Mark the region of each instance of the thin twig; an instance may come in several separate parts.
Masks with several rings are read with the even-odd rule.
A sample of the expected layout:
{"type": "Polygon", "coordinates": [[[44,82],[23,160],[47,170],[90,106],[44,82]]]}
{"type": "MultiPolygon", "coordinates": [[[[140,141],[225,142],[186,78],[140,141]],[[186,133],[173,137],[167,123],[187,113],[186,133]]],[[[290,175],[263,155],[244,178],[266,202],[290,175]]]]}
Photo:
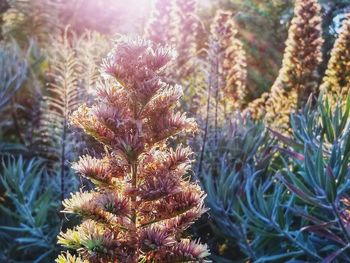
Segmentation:
{"type": "Polygon", "coordinates": [[[201,177],[202,168],[202,164],[203,162],[205,149],[207,138],[208,133],[209,117],[210,105],[211,89],[212,79],[210,75],[209,78],[209,82],[207,96],[207,101],[206,114],[206,118],[204,131],[203,140],[200,156],[197,173],[198,177],[201,177]]]}

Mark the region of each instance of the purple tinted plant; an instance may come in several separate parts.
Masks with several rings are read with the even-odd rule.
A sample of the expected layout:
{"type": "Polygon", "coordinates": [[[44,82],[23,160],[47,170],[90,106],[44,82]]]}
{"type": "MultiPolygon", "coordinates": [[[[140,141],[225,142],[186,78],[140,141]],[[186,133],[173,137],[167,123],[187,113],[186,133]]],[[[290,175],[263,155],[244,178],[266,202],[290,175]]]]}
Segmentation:
{"type": "Polygon", "coordinates": [[[206,246],[186,238],[181,238],[181,233],[206,211],[203,205],[204,194],[198,185],[187,176],[191,166],[191,150],[187,147],[179,146],[172,150],[168,143],[169,139],[181,133],[196,131],[196,124],[194,120],[175,110],[182,93],[181,87],[177,85],[171,86],[161,81],[160,73],[172,58],[172,51],[141,39],[129,39],[121,38],[103,64],[102,72],[106,78],[99,87],[94,105],[90,107],[83,105],[71,117],[72,122],[105,146],[105,155],[101,158],[85,155],[72,167],[79,173],[93,182],[97,188],[93,191],[76,193],[64,202],[64,212],[78,214],[83,218],[82,224],[74,229],[61,233],[59,243],[79,254],[80,258],[92,262],[172,262],[185,261],[206,262],[206,258],[209,254],[206,246]]]}

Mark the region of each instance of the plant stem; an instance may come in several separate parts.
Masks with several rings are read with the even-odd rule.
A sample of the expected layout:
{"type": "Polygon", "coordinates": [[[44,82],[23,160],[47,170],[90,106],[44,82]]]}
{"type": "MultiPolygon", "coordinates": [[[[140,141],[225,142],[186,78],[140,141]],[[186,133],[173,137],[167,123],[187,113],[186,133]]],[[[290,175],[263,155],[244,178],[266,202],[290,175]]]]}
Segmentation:
{"type": "Polygon", "coordinates": [[[303,250],[306,254],[318,260],[321,260],[322,258],[308,249],[305,245],[306,244],[301,244],[287,232],[281,229],[276,223],[272,222],[271,222],[275,229],[282,234],[289,240],[293,243],[298,247],[303,250]]]}
{"type": "MultiPolygon", "coordinates": [[[[137,185],[137,162],[133,162],[131,165],[132,181],[132,185],[133,189],[136,189],[137,185]]],[[[136,196],[137,195],[133,194],[131,200],[133,206],[132,217],[132,221],[135,225],[136,228],[137,219],[136,207],[136,196]]]]}
{"type": "Polygon", "coordinates": [[[60,169],[61,188],[61,203],[64,199],[65,185],[65,161],[66,157],[65,154],[66,146],[66,142],[67,124],[65,119],[64,124],[62,138],[61,158],[60,169]]]}
{"type": "MultiPolygon", "coordinates": [[[[63,132],[61,138],[62,144],[61,153],[60,168],[61,188],[61,203],[62,203],[64,199],[65,185],[65,171],[66,151],[66,144],[68,128],[68,122],[67,124],[68,114],[68,98],[67,89],[68,85],[66,82],[67,77],[65,75],[65,83],[64,87],[65,87],[64,91],[63,100],[65,103],[63,114],[64,118],[62,124],[63,128],[63,132]]],[[[67,72],[64,73],[67,74],[67,72]]]]}
{"type": "Polygon", "coordinates": [[[215,85],[215,146],[217,146],[218,140],[218,116],[219,98],[219,87],[220,83],[219,70],[219,63],[217,58],[215,58],[215,74],[216,78],[215,85]]]}
{"type": "Polygon", "coordinates": [[[251,247],[247,239],[246,233],[245,232],[241,224],[238,224],[238,231],[242,237],[244,245],[247,250],[248,254],[249,252],[249,256],[254,262],[256,258],[256,257],[254,252],[251,247]]]}
{"type": "Polygon", "coordinates": [[[333,212],[334,212],[334,216],[335,215],[339,225],[340,225],[341,228],[344,233],[346,239],[349,244],[350,242],[350,237],[345,227],[341,218],[338,210],[335,204],[334,203],[333,201],[331,204],[333,212]]]}
{"type": "Polygon", "coordinates": [[[212,78],[213,77],[209,76],[209,82],[207,96],[206,115],[205,126],[204,130],[203,141],[200,156],[198,167],[197,175],[200,177],[201,175],[203,159],[204,159],[204,155],[207,138],[208,132],[209,121],[210,103],[211,92],[212,78]]]}

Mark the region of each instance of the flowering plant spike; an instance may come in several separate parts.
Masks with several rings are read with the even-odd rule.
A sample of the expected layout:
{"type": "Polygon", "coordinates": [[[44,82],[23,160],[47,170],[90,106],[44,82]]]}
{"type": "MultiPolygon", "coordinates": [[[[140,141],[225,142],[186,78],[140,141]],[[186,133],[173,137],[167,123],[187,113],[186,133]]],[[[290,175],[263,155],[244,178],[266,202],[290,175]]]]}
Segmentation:
{"type": "Polygon", "coordinates": [[[146,27],[144,38],[148,39],[157,44],[165,45],[166,44],[170,44],[175,45],[176,41],[175,27],[173,15],[174,10],[174,0],[157,0],[153,2],[154,6],[151,13],[150,18],[146,27]]]}
{"type": "Polygon", "coordinates": [[[247,90],[246,86],[247,78],[247,69],[246,54],[242,43],[238,38],[238,30],[234,20],[232,12],[219,9],[216,14],[211,25],[210,34],[211,32],[211,41],[216,43],[216,49],[215,53],[217,53],[219,59],[218,64],[219,88],[223,90],[225,95],[227,95],[231,104],[233,109],[241,109],[246,100],[247,90]]]}
{"type": "Polygon", "coordinates": [[[290,26],[281,68],[276,80],[269,93],[265,93],[259,98],[249,104],[245,112],[258,119],[263,117],[268,125],[273,129],[281,132],[287,134],[291,133],[290,124],[290,114],[303,107],[311,94],[318,92],[319,73],[318,69],[322,62],[322,47],[323,43],[322,32],[322,20],[321,7],[317,0],[295,0],[294,16],[290,26]]]}
{"type": "Polygon", "coordinates": [[[276,129],[286,133],[290,132],[289,124],[290,118],[290,114],[303,106],[306,102],[311,94],[317,92],[319,75],[318,74],[318,68],[322,61],[322,47],[323,43],[322,32],[322,22],[321,7],[317,0],[297,0],[295,3],[294,15],[289,29],[287,41],[281,69],[277,78],[273,86],[268,100],[266,103],[266,120],[272,129],[276,129]]]}
{"type": "Polygon", "coordinates": [[[178,37],[176,47],[178,53],[177,60],[177,65],[180,67],[184,66],[196,52],[197,46],[196,40],[198,32],[199,24],[198,18],[196,16],[198,9],[198,0],[175,0],[174,17],[175,23],[176,21],[175,33],[178,37]]]}
{"type": "Polygon", "coordinates": [[[350,85],[349,70],[350,72],[350,65],[349,61],[350,57],[350,14],[348,13],[344,19],[342,29],[336,41],[332,50],[331,55],[325,75],[320,89],[328,100],[329,100],[330,104],[335,106],[338,99],[341,98],[345,104],[349,93],[350,85]]]}
{"type": "Polygon", "coordinates": [[[105,146],[106,152],[102,158],[97,158],[87,155],[81,156],[79,161],[72,165],[74,169],[83,176],[91,180],[96,186],[95,190],[87,192],[80,191],[64,201],[64,212],[78,214],[83,218],[82,224],[59,235],[59,243],[71,250],[76,251],[78,258],[68,253],[60,256],[60,263],[67,255],[67,261],[85,262],[175,262],[207,262],[206,258],[209,254],[206,246],[186,238],[180,238],[181,233],[206,211],[203,205],[204,194],[198,185],[186,176],[191,166],[190,157],[192,153],[190,149],[181,145],[172,150],[168,143],[168,139],[182,132],[192,132],[196,130],[196,124],[194,120],[175,110],[182,93],[181,86],[171,86],[161,81],[159,74],[171,59],[173,52],[169,49],[154,45],[142,39],[120,38],[116,44],[115,48],[104,62],[101,72],[107,77],[99,87],[94,105],[90,107],[83,105],[71,116],[71,122],[82,129],[105,146]]]}

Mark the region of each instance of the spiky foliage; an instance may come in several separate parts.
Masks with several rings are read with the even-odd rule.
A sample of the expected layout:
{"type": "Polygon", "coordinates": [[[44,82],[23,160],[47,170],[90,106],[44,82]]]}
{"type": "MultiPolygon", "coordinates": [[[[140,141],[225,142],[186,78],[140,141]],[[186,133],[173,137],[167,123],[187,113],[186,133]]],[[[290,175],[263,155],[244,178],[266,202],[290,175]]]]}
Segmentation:
{"type": "Polygon", "coordinates": [[[11,41],[8,43],[4,42],[0,43],[0,66],[2,69],[0,75],[1,88],[0,89],[0,110],[4,108],[8,104],[11,99],[12,95],[20,88],[26,77],[27,71],[27,62],[22,56],[20,49],[15,41],[11,41]]]}
{"type": "Polygon", "coordinates": [[[226,95],[230,98],[230,102],[235,109],[240,108],[245,104],[246,94],[247,93],[246,86],[247,76],[245,51],[244,51],[242,42],[237,38],[238,31],[234,21],[232,12],[222,10],[218,10],[214,18],[211,28],[211,40],[217,43],[218,50],[216,51],[219,58],[219,67],[218,71],[219,75],[219,89],[222,89],[226,95]]]}
{"type": "Polygon", "coordinates": [[[83,155],[72,167],[78,172],[92,181],[98,187],[95,191],[74,193],[71,198],[64,201],[64,212],[80,214],[84,220],[81,225],[60,235],[59,243],[70,249],[76,250],[82,258],[91,262],[111,261],[116,262],[138,262],[138,260],[152,260],[158,262],[193,261],[204,262],[208,253],[206,247],[196,242],[179,238],[179,234],[204,212],[203,203],[204,194],[196,183],[191,182],[186,175],[190,168],[191,149],[180,146],[173,150],[168,147],[168,139],[182,132],[190,132],[196,129],[195,121],[173,110],[182,94],[181,87],[168,85],[162,82],[159,75],[162,69],[172,58],[170,50],[159,47],[152,47],[152,43],[139,39],[127,39],[123,38],[118,40],[115,48],[104,62],[102,72],[115,82],[112,86],[108,81],[100,85],[95,103],[92,107],[82,106],[72,115],[72,122],[104,145],[106,150],[105,156],[101,159],[83,155]]]}
{"type": "Polygon", "coordinates": [[[350,17],[349,13],[343,23],[343,25],[340,34],[335,43],[331,55],[322,85],[321,86],[321,92],[326,96],[332,105],[336,104],[334,103],[338,98],[342,98],[344,102],[348,95],[350,86],[350,76],[349,78],[350,70],[350,17]]]}
{"type": "MultiPolygon", "coordinates": [[[[348,217],[348,205],[349,179],[348,175],[349,149],[348,141],[349,135],[349,123],[350,99],[348,99],[345,108],[337,107],[332,111],[332,106],[320,99],[315,110],[308,105],[303,114],[292,117],[293,136],[291,140],[277,134],[276,135],[282,142],[289,145],[288,150],[282,150],[292,163],[278,172],[276,176],[280,181],[292,194],[285,203],[287,208],[293,216],[302,218],[300,225],[287,227],[280,225],[280,229],[288,229],[291,234],[300,228],[302,238],[295,239],[305,251],[310,260],[324,258],[325,262],[341,262],[348,260],[349,254],[347,250],[349,246],[348,217]]],[[[291,219],[286,219],[284,225],[291,219]]]]}
{"type": "Polygon", "coordinates": [[[174,0],[154,0],[154,6],[152,10],[151,16],[148,22],[144,36],[145,38],[150,40],[155,43],[162,45],[170,45],[174,44],[176,40],[176,36],[174,34],[175,27],[172,15],[173,15],[174,5],[174,0]]]}
{"type": "MultiPolygon", "coordinates": [[[[335,262],[346,262],[349,257],[349,227],[348,206],[349,178],[348,174],[349,152],[349,125],[350,99],[347,100],[345,107],[337,107],[333,111],[331,105],[320,99],[315,109],[309,103],[303,113],[292,116],[292,133],[290,137],[285,137],[280,133],[274,132],[270,133],[281,142],[271,148],[263,141],[264,134],[257,124],[240,123],[234,128],[237,132],[224,137],[221,148],[210,151],[209,160],[217,151],[220,159],[203,171],[202,181],[208,195],[207,202],[213,217],[214,225],[219,237],[228,238],[228,244],[237,244],[244,254],[241,260],[259,262],[285,262],[291,260],[335,262]],[[279,156],[271,159],[271,155],[278,150],[279,156]]],[[[217,262],[226,262],[218,257],[217,262]]]]}
{"type": "Polygon", "coordinates": [[[2,189],[0,199],[0,262],[21,262],[25,261],[34,262],[52,262],[58,250],[56,243],[56,237],[59,232],[61,224],[57,212],[59,205],[57,198],[56,188],[53,181],[48,182],[47,174],[42,161],[37,159],[25,160],[22,156],[15,158],[11,156],[2,157],[0,168],[0,188],[2,189]]]}
{"type": "Polygon", "coordinates": [[[0,68],[1,66],[0,81],[1,85],[0,90],[0,113],[2,117],[0,121],[0,148],[1,155],[6,153],[15,151],[19,149],[24,150],[24,147],[18,143],[24,143],[23,134],[18,116],[18,111],[21,107],[17,102],[17,98],[20,93],[19,90],[23,90],[24,84],[27,78],[29,71],[29,64],[27,59],[15,41],[13,40],[8,42],[2,41],[0,44],[0,68]]]}
{"type": "Polygon", "coordinates": [[[211,226],[213,233],[213,243],[213,251],[216,255],[212,257],[218,262],[226,262],[218,256],[224,256],[230,258],[236,257],[237,249],[235,248],[236,244],[244,254],[249,258],[253,260],[257,258],[256,254],[259,254],[260,249],[264,250],[264,247],[257,249],[254,245],[258,238],[255,239],[253,232],[249,227],[249,223],[246,221],[245,212],[239,204],[245,200],[245,191],[244,187],[251,176],[255,173],[260,173],[262,178],[266,179],[266,172],[271,160],[271,155],[272,141],[267,131],[262,123],[257,124],[237,113],[232,119],[232,123],[227,124],[220,130],[218,142],[215,142],[215,138],[212,136],[208,138],[207,147],[204,154],[205,163],[200,176],[204,189],[208,195],[206,199],[206,203],[210,209],[210,216],[211,226]]]}

